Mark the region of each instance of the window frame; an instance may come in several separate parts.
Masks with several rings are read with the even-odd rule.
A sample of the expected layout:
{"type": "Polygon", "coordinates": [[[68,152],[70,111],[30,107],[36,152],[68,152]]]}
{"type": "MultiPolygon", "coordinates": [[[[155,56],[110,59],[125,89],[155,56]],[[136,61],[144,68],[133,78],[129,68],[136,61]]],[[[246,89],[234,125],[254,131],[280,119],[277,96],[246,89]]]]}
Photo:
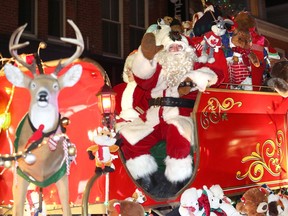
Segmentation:
{"type": "MultiPolygon", "coordinates": [[[[130,40],[129,45],[130,50],[132,50],[137,49],[141,42],[141,40],[147,28],[148,22],[148,0],[143,0],[144,6],[144,11],[143,15],[144,25],[142,26],[140,26],[138,21],[139,15],[138,16],[139,12],[137,9],[139,9],[139,7],[137,7],[137,2],[136,4],[136,8],[133,10],[136,11],[136,15],[137,21],[136,19],[136,24],[129,24],[129,36],[130,40]],[[139,38],[136,38],[133,45],[133,40],[132,42],[131,37],[133,37],[132,32],[132,30],[135,30],[135,33],[142,31],[143,31],[143,33],[140,37],[140,33],[139,35],[139,38]],[[138,43],[137,41],[138,39],[138,43]]],[[[140,0],[134,0],[138,2],[140,0]]],[[[131,11],[131,8],[130,9],[131,11]]]]}
{"type": "MultiPolygon", "coordinates": [[[[53,35],[52,36],[49,32],[49,12],[48,13],[48,20],[47,31],[48,41],[52,42],[65,43],[60,40],[60,37],[66,37],[66,29],[67,27],[65,17],[66,19],[66,0],[59,0],[61,4],[60,6],[59,15],[60,19],[59,24],[59,28],[60,34],[59,36],[53,35]]],[[[49,11],[49,7],[48,10],[49,11]]]]}
{"type": "MultiPolygon", "coordinates": [[[[32,1],[31,4],[34,7],[31,16],[31,22],[33,23],[32,27],[30,26],[32,28],[31,30],[27,30],[27,26],[25,29],[23,33],[24,36],[32,37],[35,38],[38,32],[38,18],[37,20],[38,14],[38,0],[29,0],[32,1]]],[[[18,25],[22,25],[25,23],[19,23],[20,15],[18,10],[18,25]]],[[[20,1],[22,0],[19,0],[19,11],[20,9],[20,1]]],[[[28,25],[30,24],[28,23],[27,23],[28,25]]]]}
{"type": "MultiPolygon", "coordinates": [[[[107,18],[101,17],[102,27],[102,52],[103,56],[105,56],[115,58],[122,58],[123,56],[123,44],[124,46],[123,39],[123,0],[118,0],[119,6],[118,10],[119,14],[118,21],[107,18]],[[105,50],[104,47],[106,43],[104,40],[105,36],[104,35],[105,30],[104,29],[106,25],[102,24],[105,22],[108,22],[112,24],[118,24],[119,26],[119,35],[120,37],[118,43],[118,48],[117,53],[110,52],[109,50],[105,50]]],[[[110,14],[111,12],[111,7],[110,9],[110,14]]],[[[104,0],[107,1],[111,1],[109,0],[104,0]]]]}

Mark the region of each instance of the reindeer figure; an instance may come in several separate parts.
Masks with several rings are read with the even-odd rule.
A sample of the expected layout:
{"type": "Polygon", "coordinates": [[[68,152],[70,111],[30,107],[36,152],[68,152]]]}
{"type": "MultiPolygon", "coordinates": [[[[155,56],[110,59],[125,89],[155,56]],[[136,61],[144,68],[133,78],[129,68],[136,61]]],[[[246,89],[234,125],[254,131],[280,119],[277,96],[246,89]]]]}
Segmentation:
{"type": "Polygon", "coordinates": [[[10,83],[18,87],[22,87],[28,89],[31,95],[30,107],[28,112],[17,127],[16,138],[14,145],[16,152],[25,152],[38,140],[39,143],[27,157],[21,157],[18,161],[17,171],[18,175],[17,179],[14,178],[13,189],[14,206],[13,211],[13,216],[22,216],[24,207],[25,199],[29,182],[31,182],[40,187],[45,187],[55,182],[63,209],[63,216],[71,215],[71,210],[69,204],[69,197],[68,178],[65,171],[69,168],[69,160],[67,160],[67,138],[65,135],[65,129],[61,124],[61,117],[58,110],[58,95],[61,89],[75,85],[80,79],[82,72],[82,65],[74,65],[64,74],[57,78],[58,73],[82,54],[84,47],[83,39],[80,31],[72,20],[67,20],[74,30],[76,34],[76,39],[70,38],[61,38],[61,40],[78,46],[73,56],[62,63],[60,60],[54,72],[50,74],[44,74],[43,70],[40,64],[35,62],[31,65],[27,64],[17,53],[17,49],[27,46],[29,42],[19,44],[20,37],[26,26],[26,24],[20,27],[12,34],[9,44],[9,50],[12,57],[33,73],[33,79],[25,74],[17,67],[7,63],[4,67],[5,74],[10,83]],[[40,73],[36,75],[36,64],[40,73]],[[31,160],[31,155],[34,155],[35,160],[31,160]]]}

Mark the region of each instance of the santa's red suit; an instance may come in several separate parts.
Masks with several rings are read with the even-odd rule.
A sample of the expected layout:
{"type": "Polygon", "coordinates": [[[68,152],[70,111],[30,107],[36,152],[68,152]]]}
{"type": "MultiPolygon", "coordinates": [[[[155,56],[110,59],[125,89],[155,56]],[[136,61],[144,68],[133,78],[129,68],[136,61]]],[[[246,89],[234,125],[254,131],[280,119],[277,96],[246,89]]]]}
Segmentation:
{"type": "Polygon", "coordinates": [[[124,82],[117,85],[112,88],[116,93],[116,103],[115,112],[117,116],[117,121],[115,127],[117,132],[128,123],[136,119],[141,115],[143,115],[148,108],[148,100],[149,94],[143,89],[138,86],[135,80],[131,69],[133,60],[135,55],[137,51],[133,51],[126,59],[124,66],[123,73],[123,80],[124,82]]]}
{"type": "MultiPolygon", "coordinates": [[[[150,149],[160,141],[165,139],[166,143],[167,156],[165,160],[165,175],[168,181],[172,183],[182,182],[188,179],[192,176],[192,168],[193,160],[191,154],[191,147],[194,143],[194,126],[190,114],[193,108],[193,101],[179,100],[178,85],[188,78],[192,80],[194,84],[191,88],[190,93],[180,98],[196,99],[195,91],[205,91],[206,87],[217,82],[217,76],[213,71],[206,67],[193,70],[193,55],[195,55],[193,49],[189,46],[186,38],[182,37],[182,41],[175,41],[169,40],[169,30],[161,28],[159,35],[156,34],[156,41],[164,46],[164,50],[156,54],[154,58],[150,60],[144,57],[141,45],[139,48],[133,62],[132,70],[137,84],[151,94],[150,107],[142,118],[134,120],[128,127],[124,127],[120,132],[124,140],[124,144],[121,148],[124,154],[126,161],[126,165],[134,179],[144,178],[153,174],[158,169],[156,161],[150,153],[150,149]],[[171,48],[175,43],[181,46],[183,55],[190,56],[190,61],[169,71],[165,64],[161,64],[161,58],[169,53],[174,48],[171,48]]],[[[179,57],[178,61],[182,61],[182,57],[179,57]]]]}
{"type": "Polygon", "coordinates": [[[117,93],[116,98],[116,105],[115,110],[116,114],[120,117],[119,122],[120,123],[124,121],[132,121],[137,118],[141,115],[145,113],[145,112],[148,108],[148,100],[149,94],[146,93],[146,91],[140,88],[135,81],[121,83],[112,88],[117,93]]]}

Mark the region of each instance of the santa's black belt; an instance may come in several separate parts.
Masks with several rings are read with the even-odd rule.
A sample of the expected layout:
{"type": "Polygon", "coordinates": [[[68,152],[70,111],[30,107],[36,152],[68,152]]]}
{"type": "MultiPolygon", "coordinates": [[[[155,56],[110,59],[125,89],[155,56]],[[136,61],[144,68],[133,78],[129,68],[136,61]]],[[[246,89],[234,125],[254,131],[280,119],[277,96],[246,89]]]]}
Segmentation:
{"type": "Polygon", "coordinates": [[[149,100],[149,106],[163,106],[178,107],[193,108],[194,106],[194,102],[196,101],[189,99],[182,98],[166,97],[159,97],[157,98],[153,98],[149,100]]]}

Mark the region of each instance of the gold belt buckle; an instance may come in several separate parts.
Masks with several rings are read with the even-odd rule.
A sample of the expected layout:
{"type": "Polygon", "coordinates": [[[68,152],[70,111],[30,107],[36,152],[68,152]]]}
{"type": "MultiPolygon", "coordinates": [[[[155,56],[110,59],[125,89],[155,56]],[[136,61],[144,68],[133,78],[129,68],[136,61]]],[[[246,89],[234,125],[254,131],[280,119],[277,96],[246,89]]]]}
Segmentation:
{"type": "Polygon", "coordinates": [[[157,107],[155,106],[161,106],[161,100],[162,98],[161,97],[157,97],[155,100],[155,104],[157,104],[153,106],[157,107]]]}

